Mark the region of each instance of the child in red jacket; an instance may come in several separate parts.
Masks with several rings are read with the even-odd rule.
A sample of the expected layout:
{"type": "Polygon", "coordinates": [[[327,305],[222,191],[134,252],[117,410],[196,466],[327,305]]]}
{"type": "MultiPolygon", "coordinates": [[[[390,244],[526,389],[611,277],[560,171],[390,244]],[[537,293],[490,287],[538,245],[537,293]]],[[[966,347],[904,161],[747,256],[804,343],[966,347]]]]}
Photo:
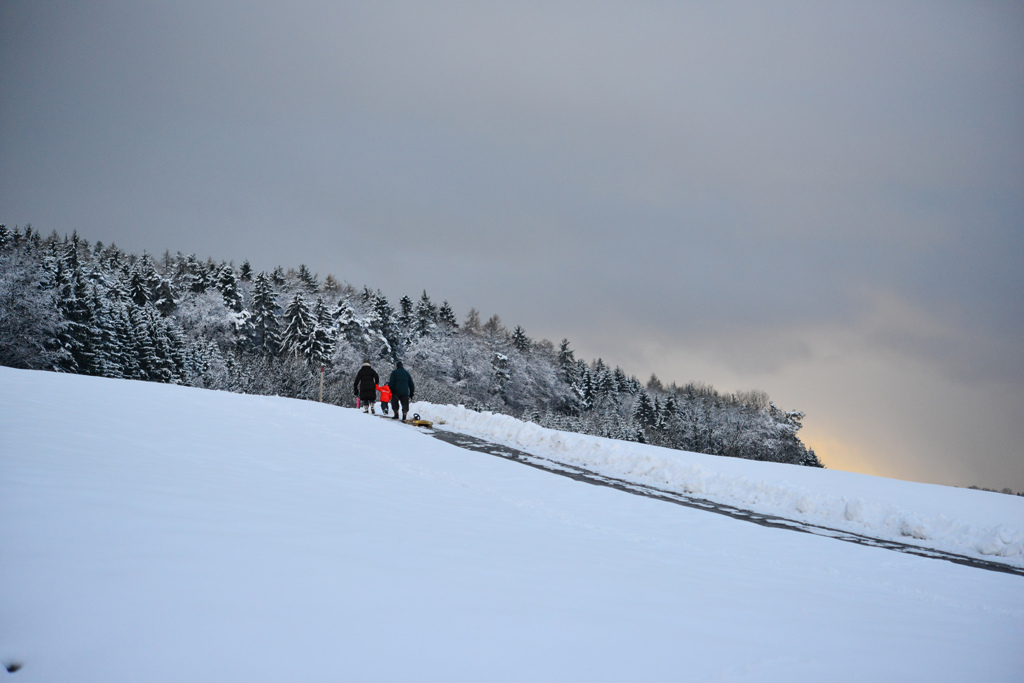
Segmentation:
{"type": "Polygon", "coordinates": [[[385,416],[388,412],[388,406],[391,400],[392,394],[389,385],[385,383],[385,385],[376,387],[380,394],[380,400],[382,412],[385,416]]]}

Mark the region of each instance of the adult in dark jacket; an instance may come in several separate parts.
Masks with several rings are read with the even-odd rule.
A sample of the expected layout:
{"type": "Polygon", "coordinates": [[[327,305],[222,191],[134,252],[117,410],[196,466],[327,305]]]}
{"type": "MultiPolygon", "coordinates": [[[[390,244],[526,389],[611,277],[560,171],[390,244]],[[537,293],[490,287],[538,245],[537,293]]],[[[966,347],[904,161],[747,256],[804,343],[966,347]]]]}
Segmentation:
{"type": "Polygon", "coordinates": [[[374,406],[377,396],[377,392],[376,387],[379,382],[379,375],[371,366],[368,358],[362,365],[357,373],[354,384],[354,393],[358,398],[363,407],[364,412],[370,412],[375,414],[375,410],[374,406]]]}
{"type": "Polygon", "coordinates": [[[415,389],[414,383],[410,374],[405,370],[402,361],[397,361],[395,370],[391,374],[388,383],[391,389],[392,395],[391,405],[394,412],[393,419],[399,419],[399,405],[401,405],[402,411],[401,419],[405,421],[409,408],[409,402],[414,397],[415,389]]]}

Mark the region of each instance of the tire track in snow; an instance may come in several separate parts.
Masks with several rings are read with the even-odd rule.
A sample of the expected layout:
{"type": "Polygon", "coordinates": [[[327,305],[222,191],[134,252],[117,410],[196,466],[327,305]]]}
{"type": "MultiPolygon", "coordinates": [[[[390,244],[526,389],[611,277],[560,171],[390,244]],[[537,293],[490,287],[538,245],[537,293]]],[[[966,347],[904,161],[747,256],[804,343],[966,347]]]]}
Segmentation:
{"type": "Polygon", "coordinates": [[[456,432],[432,429],[429,434],[446,443],[465,449],[500,457],[589,484],[608,487],[628,493],[722,515],[767,527],[802,532],[866,546],[880,548],[927,558],[942,560],[979,569],[1024,576],[1024,569],[1003,563],[986,560],[902,542],[876,538],[852,532],[762,513],[679,493],[603,475],[577,466],[562,463],[513,448],[456,432]]]}

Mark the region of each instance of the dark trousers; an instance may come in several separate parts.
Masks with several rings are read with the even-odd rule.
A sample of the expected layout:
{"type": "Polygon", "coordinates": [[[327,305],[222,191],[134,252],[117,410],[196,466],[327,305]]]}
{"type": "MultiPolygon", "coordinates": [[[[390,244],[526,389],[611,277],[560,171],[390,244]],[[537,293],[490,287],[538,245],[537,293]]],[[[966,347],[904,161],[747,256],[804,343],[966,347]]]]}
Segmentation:
{"type": "Polygon", "coordinates": [[[399,395],[393,395],[391,401],[391,406],[396,417],[398,416],[399,405],[401,405],[402,411],[402,419],[405,419],[406,414],[408,414],[410,398],[408,395],[397,396],[399,395]]]}

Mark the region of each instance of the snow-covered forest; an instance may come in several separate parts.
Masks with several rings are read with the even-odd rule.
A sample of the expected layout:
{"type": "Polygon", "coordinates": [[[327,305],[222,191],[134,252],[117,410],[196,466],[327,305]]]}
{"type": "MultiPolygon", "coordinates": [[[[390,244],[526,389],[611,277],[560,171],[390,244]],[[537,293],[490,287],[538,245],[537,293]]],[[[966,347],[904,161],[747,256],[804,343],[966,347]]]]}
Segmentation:
{"type": "Polygon", "coordinates": [[[496,314],[485,321],[474,308],[460,321],[446,300],[438,304],[426,292],[391,303],[381,291],[354,287],[329,275],[322,280],[305,266],[255,273],[246,260],[239,266],[183,254],[131,255],[112,245],[54,234],[44,238],[29,226],[24,229],[0,227],[0,365],[169,383],[240,392],[317,400],[321,370],[324,366],[323,401],[341,405],[352,405],[352,378],[362,359],[369,357],[383,378],[400,359],[416,378],[417,399],[507,414],[553,428],[718,455],[822,467],[817,457],[798,438],[803,412],[779,410],[762,391],[722,394],[706,384],[664,385],[655,377],[644,383],[599,359],[589,362],[576,358],[568,340],[558,343],[530,338],[520,325],[509,330],[496,314]]]}

